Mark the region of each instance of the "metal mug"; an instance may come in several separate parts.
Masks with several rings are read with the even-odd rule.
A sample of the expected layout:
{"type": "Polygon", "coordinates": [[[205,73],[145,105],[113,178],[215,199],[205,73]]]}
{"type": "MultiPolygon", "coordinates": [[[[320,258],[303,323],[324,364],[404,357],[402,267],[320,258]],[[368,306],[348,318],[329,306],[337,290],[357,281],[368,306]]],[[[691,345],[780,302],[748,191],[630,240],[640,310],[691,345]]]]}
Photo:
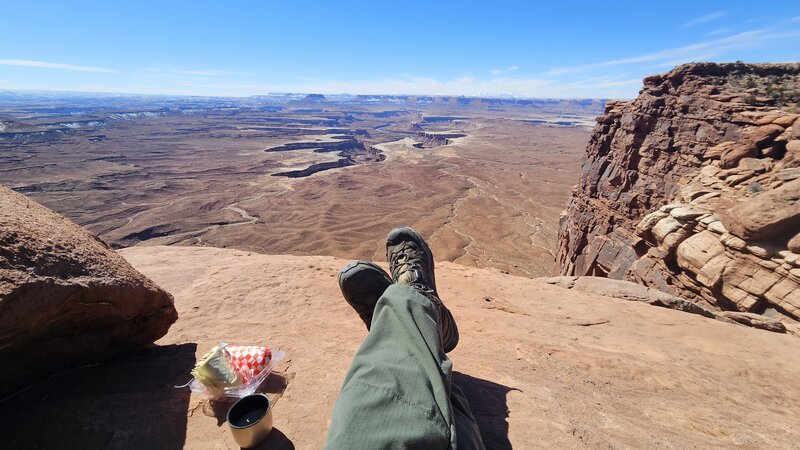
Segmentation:
{"type": "Polygon", "coordinates": [[[260,393],[246,396],[238,400],[229,410],[227,416],[227,421],[233,437],[237,444],[243,448],[250,448],[258,445],[266,439],[273,429],[273,424],[272,405],[267,395],[260,393]]]}

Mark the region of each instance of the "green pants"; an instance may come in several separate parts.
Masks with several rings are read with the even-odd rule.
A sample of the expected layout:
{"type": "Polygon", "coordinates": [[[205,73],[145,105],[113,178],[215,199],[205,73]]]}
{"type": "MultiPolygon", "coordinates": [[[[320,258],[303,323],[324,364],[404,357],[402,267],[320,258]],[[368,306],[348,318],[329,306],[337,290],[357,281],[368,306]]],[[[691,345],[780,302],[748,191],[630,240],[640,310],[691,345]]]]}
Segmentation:
{"type": "Polygon", "coordinates": [[[334,409],[327,437],[327,448],[348,450],[365,449],[484,449],[477,425],[462,391],[451,383],[452,363],[443,351],[438,332],[436,309],[429,299],[406,285],[394,284],[388,288],[376,305],[369,333],[353,359],[334,409]]]}

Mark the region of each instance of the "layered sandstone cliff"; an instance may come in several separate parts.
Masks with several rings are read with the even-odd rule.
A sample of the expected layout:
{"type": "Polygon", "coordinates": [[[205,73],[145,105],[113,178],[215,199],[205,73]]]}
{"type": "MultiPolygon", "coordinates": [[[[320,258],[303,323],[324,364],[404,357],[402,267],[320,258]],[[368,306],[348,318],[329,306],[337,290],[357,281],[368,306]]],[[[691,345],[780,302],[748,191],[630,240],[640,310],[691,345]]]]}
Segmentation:
{"type": "Polygon", "coordinates": [[[736,310],[770,315],[789,321],[800,318],[800,114],[800,64],[700,64],[683,65],[668,73],[646,78],[640,96],[632,102],[609,102],[591,137],[581,177],[561,223],[557,262],[561,275],[595,275],[638,282],[722,310],[736,310]]]}

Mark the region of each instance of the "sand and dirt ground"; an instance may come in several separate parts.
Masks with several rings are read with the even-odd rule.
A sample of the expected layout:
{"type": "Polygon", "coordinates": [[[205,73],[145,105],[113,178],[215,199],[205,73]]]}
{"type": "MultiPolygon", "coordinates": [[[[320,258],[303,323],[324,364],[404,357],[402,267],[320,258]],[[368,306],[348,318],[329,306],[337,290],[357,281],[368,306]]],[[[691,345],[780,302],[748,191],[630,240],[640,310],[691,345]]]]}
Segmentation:
{"type": "MultiPolygon", "coordinates": [[[[800,384],[800,350],[795,337],[742,327],[670,310],[561,289],[535,280],[444,262],[437,265],[437,285],[461,327],[461,343],[451,355],[455,369],[454,379],[467,393],[488,448],[794,448],[800,440],[800,384]]],[[[367,330],[339,294],[335,275],[346,261],[330,257],[266,255],[243,251],[178,246],[129,248],[120,252],[137,268],[175,296],[180,318],[156,345],[119,360],[62,374],[9,400],[16,413],[0,427],[10,444],[32,447],[236,448],[223,419],[228,406],[172,387],[186,382],[196,359],[221,340],[239,344],[266,344],[287,351],[287,357],[264,388],[276,402],[275,433],[263,448],[322,448],[330,415],[347,366],[367,330]]]]}

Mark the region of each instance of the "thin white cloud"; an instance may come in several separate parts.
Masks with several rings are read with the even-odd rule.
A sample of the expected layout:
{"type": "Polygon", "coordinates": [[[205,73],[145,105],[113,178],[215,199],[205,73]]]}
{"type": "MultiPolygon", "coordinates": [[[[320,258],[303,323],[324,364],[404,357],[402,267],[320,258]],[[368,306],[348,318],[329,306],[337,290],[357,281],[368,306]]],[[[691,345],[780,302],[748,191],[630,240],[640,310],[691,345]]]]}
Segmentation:
{"type": "Polygon", "coordinates": [[[325,94],[341,93],[346,92],[372,94],[407,94],[430,95],[478,95],[482,93],[498,94],[509,93],[520,96],[534,96],[544,88],[555,83],[551,80],[520,78],[499,78],[488,80],[481,80],[465,76],[450,80],[442,81],[433,78],[419,77],[413,77],[401,79],[367,80],[363,81],[320,81],[309,83],[289,84],[269,87],[268,92],[317,92],[325,94]]]}
{"type": "Polygon", "coordinates": [[[100,67],[75,65],[32,60],[8,59],[0,59],[0,65],[16,66],[21,67],[28,67],[63,70],[86,72],[116,73],[116,71],[111,69],[100,67]]]}
{"type": "Polygon", "coordinates": [[[602,83],[606,82],[623,80],[627,79],[631,79],[631,75],[629,71],[624,73],[615,74],[607,75],[602,75],[594,77],[587,78],[586,81],[597,83],[602,83]]]}
{"type": "Polygon", "coordinates": [[[731,28],[726,27],[722,27],[713,30],[707,33],[707,35],[711,36],[716,35],[728,33],[734,30],[731,28]]]}
{"type": "Polygon", "coordinates": [[[657,64],[679,63],[695,61],[698,54],[702,55],[706,58],[711,58],[726,54],[730,51],[754,47],[769,42],[778,40],[793,39],[800,37],[800,31],[794,31],[776,32],[771,30],[764,29],[744,32],[718,39],[689,45],[626,58],[616,59],[589,64],[554,68],[545,72],[544,76],[556,76],[565,74],[585,72],[600,68],[647,62],[657,64]]]}
{"type": "Polygon", "coordinates": [[[217,70],[176,70],[172,73],[187,75],[208,76],[216,77],[221,76],[224,72],[217,70]]]}
{"type": "Polygon", "coordinates": [[[61,90],[134,94],[149,94],[239,97],[279,92],[315,93],[329,94],[425,95],[477,96],[533,98],[634,98],[642,83],[641,78],[621,78],[622,74],[595,80],[582,80],[567,82],[550,79],[508,77],[485,80],[467,76],[446,80],[423,77],[371,80],[305,80],[295,83],[275,84],[251,82],[239,82],[220,79],[198,79],[178,80],[174,82],[153,84],[141,80],[123,85],[103,85],[59,86],[50,84],[46,86],[16,84],[13,89],[32,90],[61,90]]]}
{"type": "Polygon", "coordinates": [[[206,69],[183,70],[152,67],[142,68],[143,71],[158,73],[167,73],[181,75],[208,77],[221,77],[231,75],[251,76],[256,75],[252,72],[230,71],[226,70],[206,69]]]}
{"type": "Polygon", "coordinates": [[[499,76],[503,74],[504,73],[511,72],[515,71],[519,69],[519,67],[515,65],[513,65],[503,69],[492,69],[488,72],[493,76],[499,76]]]}
{"type": "Polygon", "coordinates": [[[652,65],[647,66],[647,69],[668,70],[685,63],[708,61],[714,58],[717,55],[713,53],[699,53],[691,56],[684,56],[679,58],[662,61],[652,65]]]}
{"type": "Polygon", "coordinates": [[[709,22],[724,16],[728,13],[725,11],[719,11],[717,12],[711,13],[694,19],[684,23],[679,26],[682,28],[689,27],[709,22]]]}

